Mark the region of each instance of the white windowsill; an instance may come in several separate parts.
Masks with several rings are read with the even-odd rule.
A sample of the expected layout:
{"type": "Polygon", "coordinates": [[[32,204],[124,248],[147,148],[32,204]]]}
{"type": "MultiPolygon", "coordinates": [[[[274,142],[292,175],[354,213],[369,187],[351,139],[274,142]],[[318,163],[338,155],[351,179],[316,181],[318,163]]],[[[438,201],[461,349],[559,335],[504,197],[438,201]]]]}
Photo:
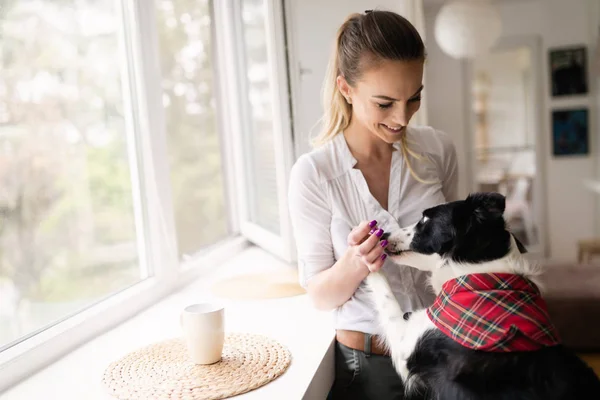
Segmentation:
{"type": "Polygon", "coordinates": [[[195,280],[199,276],[213,271],[212,265],[222,265],[224,261],[241,252],[249,245],[248,241],[239,235],[222,241],[213,247],[195,255],[181,265],[179,274],[164,275],[159,278],[152,277],[122,291],[115,293],[106,299],[80,311],[63,321],[50,326],[28,339],[0,352],[0,393],[6,390],[67,354],[81,345],[124,322],[195,280]]]}
{"type": "MultiPolygon", "coordinates": [[[[234,257],[228,262],[214,268],[214,273],[202,275],[188,286],[169,296],[143,312],[87,343],[1,395],[1,400],[23,400],[48,398],[50,394],[53,399],[72,400],[108,400],[113,399],[104,389],[101,382],[102,375],[108,364],[145,345],[180,335],[179,318],[180,311],[188,304],[214,299],[209,287],[219,279],[238,274],[278,270],[290,267],[256,247],[250,247],[234,257]]],[[[258,389],[236,397],[246,399],[325,399],[333,380],[334,368],[334,330],[330,313],[314,310],[306,295],[278,299],[237,301],[220,299],[226,303],[226,330],[230,332],[246,332],[263,334],[275,339],[287,347],[292,355],[292,361],[287,371],[277,379],[258,389]]]]}

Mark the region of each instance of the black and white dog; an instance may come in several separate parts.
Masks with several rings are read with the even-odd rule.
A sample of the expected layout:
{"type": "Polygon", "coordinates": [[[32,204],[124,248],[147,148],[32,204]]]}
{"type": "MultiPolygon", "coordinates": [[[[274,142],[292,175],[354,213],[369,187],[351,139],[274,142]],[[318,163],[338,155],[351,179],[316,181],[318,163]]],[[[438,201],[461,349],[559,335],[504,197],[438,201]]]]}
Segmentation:
{"type": "Polygon", "coordinates": [[[505,198],[497,193],[475,193],[464,200],[443,204],[426,210],[419,222],[398,232],[390,232],[388,252],[395,263],[431,272],[430,283],[437,296],[432,307],[414,312],[406,321],[383,273],[379,272],[369,274],[367,283],[379,314],[383,339],[390,352],[395,368],[405,383],[407,399],[466,400],[470,399],[543,400],[600,399],[600,381],[594,372],[571,351],[560,344],[560,339],[548,316],[537,280],[540,271],[523,256],[525,249],[507,229],[504,218],[505,198]]]}

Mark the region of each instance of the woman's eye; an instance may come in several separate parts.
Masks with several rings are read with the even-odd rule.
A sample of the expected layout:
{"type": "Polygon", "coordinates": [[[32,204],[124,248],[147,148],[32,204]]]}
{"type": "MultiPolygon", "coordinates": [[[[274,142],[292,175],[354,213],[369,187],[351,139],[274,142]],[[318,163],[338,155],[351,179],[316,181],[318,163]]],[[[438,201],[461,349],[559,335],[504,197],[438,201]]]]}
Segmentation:
{"type": "Polygon", "coordinates": [[[392,103],[388,103],[384,104],[379,103],[377,104],[379,108],[385,109],[391,107],[392,103]]]}
{"type": "Polygon", "coordinates": [[[408,101],[412,102],[417,102],[421,101],[422,98],[420,94],[419,96],[413,98],[408,101]]]}

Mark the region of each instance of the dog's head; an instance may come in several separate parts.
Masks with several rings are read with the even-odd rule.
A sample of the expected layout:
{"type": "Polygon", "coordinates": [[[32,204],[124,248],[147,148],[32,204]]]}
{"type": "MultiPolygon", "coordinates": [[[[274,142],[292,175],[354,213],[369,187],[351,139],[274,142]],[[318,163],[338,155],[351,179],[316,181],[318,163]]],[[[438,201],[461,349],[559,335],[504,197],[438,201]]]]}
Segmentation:
{"type": "MultiPolygon", "coordinates": [[[[510,252],[512,244],[511,235],[507,229],[503,215],[505,208],[505,197],[497,193],[477,193],[469,195],[465,200],[446,203],[432,208],[426,209],[418,222],[397,232],[392,232],[388,240],[389,244],[387,250],[394,261],[403,264],[411,253],[420,256],[419,265],[412,265],[419,269],[430,270],[444,261],[452,261],[456,263],[478,264],[503,258],[510,252]]],[[[514,237],[519,252],[526,253],[525,247],[514,237]]]]}

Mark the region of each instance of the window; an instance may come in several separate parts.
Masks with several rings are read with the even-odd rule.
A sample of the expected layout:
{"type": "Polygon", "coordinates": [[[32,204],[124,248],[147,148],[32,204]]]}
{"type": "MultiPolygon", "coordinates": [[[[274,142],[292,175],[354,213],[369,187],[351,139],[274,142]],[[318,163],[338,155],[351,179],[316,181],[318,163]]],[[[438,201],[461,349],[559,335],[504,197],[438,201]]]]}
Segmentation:
{"type": "Polygon", "coordinates": [[[136,162],[135,155],[129,152],[132,138],[126,131],[122,73],[125,61],[115,49],[120,49],[119,18],[114,1],[18,1],[5,4],[1,16],[2,39],[0,46],[0,350],[21,340],[87,306],[148,276],[148,272],[140,262],[138,236],[144,231],[134,211],[132,164],[136,162]]]}
{"type": "Polygon", "coordinates": [[[243,175],[244,183],[239,189],[244,200],[240,224],[241,233],[256,244],[289,261],[294,260],[291,228],[287,212],[287,175],[293,162],[293,146],[291,138],[291,116],[288,86],[287,63],[283,17],[282,2],[275,0],[235,0],[231,17],[235,24],[232,34],[236,41],[230,47],[236,51],[237,75],[232,77],[239,85],[229,98],[238,98],[241,112],[241,120],[232,133],[243,147],[240,151],[244,165],[243,175]]]}
{"type": "Polygon", "coordinates": [[[286,177],[291,164],[291,141],[281,9],[279,1],[205,0],[19,0],[0,6],[0,208],[0,392],[76,346],[142,310],[207,268],[215,265],[245,246],[247,238],[281,256],[290,254],[291,233],[285,209],[286,177]]]}
{"type": "Polygon", "coordinates": [[[165,113],[168,154],[179,256],[191,255],[197,251],[222,239],[231,233],[227,212],[222,158],[215,106],[215,72],[213,59],[211,5],[208,0],[158,0],[157,24],[160,53],[160,64],[162,75],[162,101],[165,113]]]}
{"type": "Polygon", "coordinates": [[[275,159],[274,127],[273,122],[271,87],[273,77],[270,73],[267,44],[268,38],[265,13],[266,8],[263,0],[243,0],[241,4],[242,36],[243,53],[245,64],[245,97],[248,114],[245,119],[246,127],[244,135],[248,158],[247,178],[251,185],[248,195],[249,218],[251,222],[275,234],[280,234],[279,206],[275,159]]]}

